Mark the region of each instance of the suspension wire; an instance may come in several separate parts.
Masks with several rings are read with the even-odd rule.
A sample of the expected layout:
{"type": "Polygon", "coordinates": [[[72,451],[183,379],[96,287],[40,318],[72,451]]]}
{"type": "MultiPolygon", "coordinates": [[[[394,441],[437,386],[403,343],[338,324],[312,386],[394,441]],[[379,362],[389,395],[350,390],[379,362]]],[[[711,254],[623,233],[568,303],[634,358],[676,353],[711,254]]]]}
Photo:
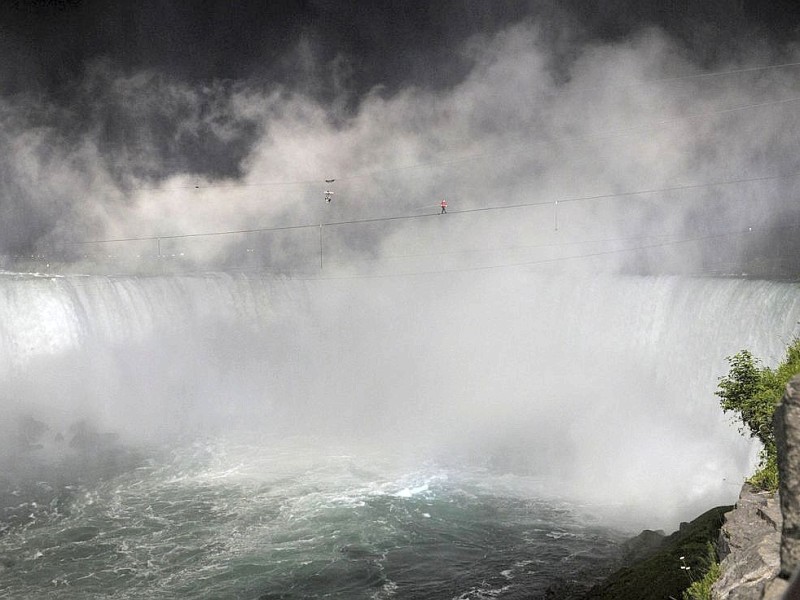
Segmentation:
{"type": "Polygon", "coordinates": [[[231,235],[270,232],[307,229],[339,225],[369,223],[376,222],[415,219],[433,216],[439,213],[430,213],[371,218],[297,225],[258,228],[179,234],[146,236],[138,237],[92,240],[68,243],[68,245],[82,245],[108,243],[162,240],[231,235]]]}
{"type": "MultiPolygon", "coordinates": [[[[347,263],[381,262],[392,260],[400,260],[438,256],[459,256],[479,254],[504,253],[536,249],[598,244],[642,240],[673,240],[679,237],[678,233],[670,234],[657,234],[617,237],[573,240],[532,244],[527,244],[499,247],[449,251],[406,253],[408,254],[390,254],[374,257],[347,258],[347,263]]],[[[332,264],[342,265],[344,262],[333,262],[332,264]]]]}
{"type": "Polygon", "coordinates": [[[312,281],[319,280],[380,279],[385,278],[443,274],[469,272],[537,265],[605,256],[635,251],[679,245],[752,233],[753,231],[800,230],[800,225],[785,226],[765,228],[751,228],[679,239],[618,249],[607,250],[568,256],[545,258],[517,262],[447,269],[417,271],[398,273],[370,274],[330,276],[305,276],[289,277],[292,279],[312,281]]]}
{"type": "MultiPolygon", "coordinates": [[[[556,202],[560,203],[579,202],[629,197],[659,193],[699,189],[729,185],[797,178],[800,173],[785,175],[776,175],[734,179],[673,186],[585,196],[568,197],[556,200],[546,200],[454,210],[450,210],[447,214],[462,214],[541,206],[549,206],[556,202]]],[[[66,245],[80,245],[112,243],[193,238],[297,230],[333,226],[349,225],[407,220],[441,216],[438,212],[334,221],[319,223],[281,226],[180,234],[158,235],[103,239],[71,242],[66,245]]]]}
{"type": "MultiPolygon", "coordinates": [[[[752,73],[769,70],[776,70],[785,68],[800,67],[800,62],[788,62],[771,65],[767,65],[701,73],[674,76],[670,77],[656,78],[634,83],[613,85],[614,86],[591,86],[571,89],[570,92],[575,92],[598,91],[610,89],[624,89],[645,86],[660,83],[664,83],[720,77],[737,74],[752,73]]],[[[559,95],[559,92],[553,92],[552,95],[559,95]]]]}
{"type": "MultiPolygon", "coordinates": [[[[257,267],[242,267],[233,269],[227,268],[224,272],[255,273],[277,277],[287,280],[314,281],[372,279],[382,279],[398,277],[409,277],[483,271],[547,264],[609,256],[629,252],[689,244],[690,243],[741,235],[747,235],[753,232],[769,233],[783,231],[793,231],[800,230],[800,224],[734,230],[722,232],[614,249],[564,256],[478,266],[392,273],[341,275],[317,275],[311,276],[293,275],[284,271],[270,271],[257,267]]],[[[76,284],[77,287],[91,287],[114,283],[113,279],[117,277],[128,277],[132,274],[103,274],[104,281],[76,284]]],[[[170,274],[178,276],[205,274],[219,272],[208,269],[189,269],[170,274]]],[[[662,236],[644,236],[599,240],[593,242],[612,241],[624,241],[634,239],[644,239],[656,237],[673,237],[666,235],[662,236]]],[[[695,271],[692,275],[705,274],[705,271],[695,271]]],[[[59,279],[67,275],[58,275],[59,279]]]]}
{"type": "Polygon", "coordinates": [[[498,206],[482,207],[449,211],[449,214],[480,212],[492,210],[519,208],[531,206],[548,206],[557,203],[579,202],[627,197],[666,192],[681,191],[737,184],[795,178],[800,176],[800,172],[796,174],[755,177],[690,184],[659,188],[654,188],[622,192],[563,198],[555,201],[549,200],[498,206]]]}

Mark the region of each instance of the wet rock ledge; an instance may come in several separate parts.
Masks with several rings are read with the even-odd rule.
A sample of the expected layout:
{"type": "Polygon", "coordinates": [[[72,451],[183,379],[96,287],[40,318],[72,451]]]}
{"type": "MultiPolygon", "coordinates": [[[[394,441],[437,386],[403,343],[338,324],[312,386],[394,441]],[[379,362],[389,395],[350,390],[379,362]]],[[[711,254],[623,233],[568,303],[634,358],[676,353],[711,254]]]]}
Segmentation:
{"type": "Polygon", "coordinates": [[[778,495],[767,492],[761,492],[746,483],[742,489],[734,509],[726,514],[717,545],[717,552],[720,559],[721,576],[712,587],[712,598],[719,600],[761,600],[767,586],[780,572],[780,544],[782,521],[778,495]]]}

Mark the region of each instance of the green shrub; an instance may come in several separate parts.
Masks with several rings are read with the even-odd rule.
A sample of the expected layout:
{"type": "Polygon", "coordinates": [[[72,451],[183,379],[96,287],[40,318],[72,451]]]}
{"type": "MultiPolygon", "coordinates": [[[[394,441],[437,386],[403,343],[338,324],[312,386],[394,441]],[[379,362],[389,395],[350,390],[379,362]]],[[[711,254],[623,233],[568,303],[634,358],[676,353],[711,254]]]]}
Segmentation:
{"type": "Polygon", "coordinates": [[[748,481],[759,489],[776,490],[778,485],[777,462],[773,424],[774,413],[783,395],[786,384],[792,376],[800,371],[800,338],[795,338],[788,348],[784,360],[774,369],[760,366],[760,361],[745,349],[727,359],[730,365],[729,373],[720,379],[716,395],[720,397],[723,411],[736,413],[741,422],[740,432],[756,438],[762,443],[762,448],[758,470],[748,481]]]}
{"type": "Polygon", "coordinates": [[[776,452],[767,452],[763,449],[760,454],[760,459],[759,466],[754,474],[745,481],[758,489],[770,491],[777,491],[779,483],[777,460],[777,456],[776,452]]]}

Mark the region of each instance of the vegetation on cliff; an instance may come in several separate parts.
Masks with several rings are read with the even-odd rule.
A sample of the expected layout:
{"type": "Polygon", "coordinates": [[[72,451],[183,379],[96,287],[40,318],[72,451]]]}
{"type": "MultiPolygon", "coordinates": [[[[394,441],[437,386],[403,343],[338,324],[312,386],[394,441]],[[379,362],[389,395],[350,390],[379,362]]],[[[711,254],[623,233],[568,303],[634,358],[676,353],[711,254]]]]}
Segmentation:
{"type": "Polygon", "coordinates": [[[761,366],[761,361],[753,356],[748,350],[743,350],[733,356],[727,357],[730,367],[729,373],[720,379],[716,394],[720,397],[723,411],[736,413],[741,422],[740,431],[758,439],[762,444],[758,471],[747,481],[757,488],[772,491],[777,490],[778,482],[777,457],[773,424],[773,416],[790,378],[800,371],[800,338],[795,338],[788,348],[784,360],[774,368],[761,366]]]}
{"type": "Polygon", "coordinates": [[[718,560],[716,546],[709,541],[707,544],[707,550],[705,572],[702,576],[693,581],[691,585],[683,593],[683,600],[709,600],[711,597],[711,589],[713,585],[719,578],[721,574],[721,568],[718,560]]]}
{"type": "Polygon", "coordinates": [[[658,548],[616,572],[601,584],[594,587],[584,596],[584,600],[662,600],[666,598],[702,598],[687,591],[694,585],[694,590],[699,591],[706,572],[713,570],[715,561],[709,551],[709,544],[718,538],[725,514],[732,506],[722,506],[710,510],[688,523],[683,523],[678,531],[665,538],[658,548]]]}

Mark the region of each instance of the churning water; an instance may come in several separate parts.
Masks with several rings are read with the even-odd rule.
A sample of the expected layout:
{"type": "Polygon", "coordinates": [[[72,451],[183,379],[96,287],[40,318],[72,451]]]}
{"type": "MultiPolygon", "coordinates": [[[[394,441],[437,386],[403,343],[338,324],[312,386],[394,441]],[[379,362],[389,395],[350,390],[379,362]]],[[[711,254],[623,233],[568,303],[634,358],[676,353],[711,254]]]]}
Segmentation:
{"type": "Polygon", "coordinates": [[[0,538],[4,565],[2,598],[300,598],[463,598],[528,597],[565,578],[571,578],[613,556],[617,535],[581,515],[574,506],[521,487],[525,480],[422,464],[413,469],[399,469],[373,456],[312,452],[295,440],[274,446],[219,440],[195,443],[169,452],[125,473],[86,485],[74,486],[47,501],[17,507],[17,523],[0,538]]]}
{"type": "Polygon", "coordinates": [[[797,331],[800,309],[796,285],[772,282],[675,278],[434,275],[417,279],[294,281],[248,275],[206,275],[161,277],[43,277],[8,275],[0,282],[0,377],[3,381],[0,498],[0,598],[517,598],[542,596],[550,585],[579,589],[612,556],[621,537],[643,527],[671,529],[714,505],[732,503],[753,460],[753,447],[720,412],[713,393],[728,356],[746,347],[769,362],[777,359],[797,331]]]}

